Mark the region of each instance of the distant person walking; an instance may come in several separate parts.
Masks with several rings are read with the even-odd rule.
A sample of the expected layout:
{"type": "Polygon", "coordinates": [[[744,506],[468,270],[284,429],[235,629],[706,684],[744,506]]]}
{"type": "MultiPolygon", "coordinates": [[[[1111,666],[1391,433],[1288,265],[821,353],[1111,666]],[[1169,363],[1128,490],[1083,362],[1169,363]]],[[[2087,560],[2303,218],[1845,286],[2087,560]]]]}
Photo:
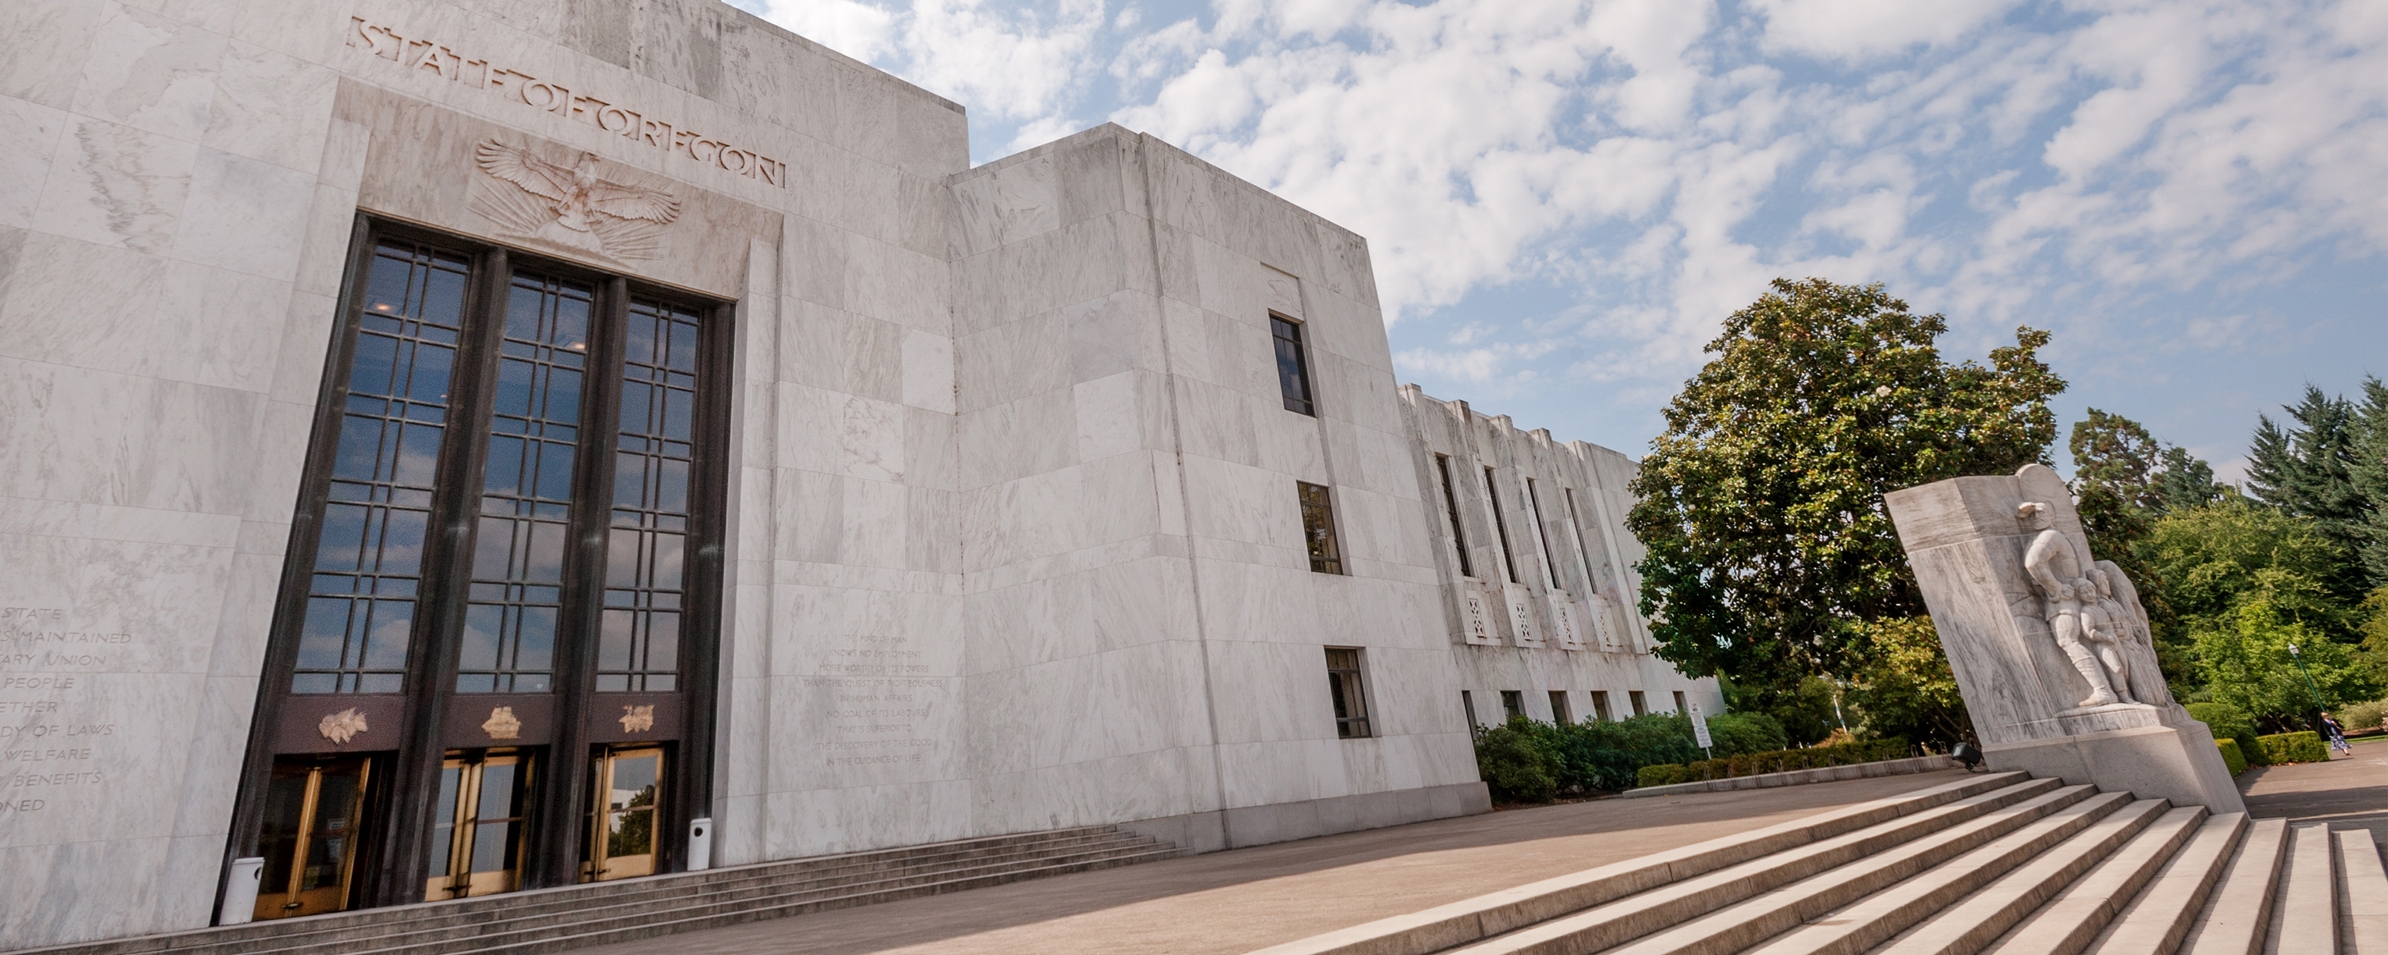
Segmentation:
{"type": "Polygon", "coordinates": [[[2332,751],[2346,754],[2351,756],[2351,745],[2345,737],[2341,725],[2333,718],[2324,713],[2322,719],[2332,751]]]}

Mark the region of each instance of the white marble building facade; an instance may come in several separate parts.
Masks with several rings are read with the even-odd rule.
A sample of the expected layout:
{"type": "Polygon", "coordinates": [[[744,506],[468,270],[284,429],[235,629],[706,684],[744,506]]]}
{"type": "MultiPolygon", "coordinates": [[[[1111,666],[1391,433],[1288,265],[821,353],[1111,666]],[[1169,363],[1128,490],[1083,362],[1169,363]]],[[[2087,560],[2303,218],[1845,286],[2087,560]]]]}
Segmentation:
{"type": "MultiPolygon", "coordinates": [[[[621,874],[680,866],[685,821],[713,818],[715,865],[1086,824],[1130,824],[1206,850],[1483,810],[1461,694],[1490,723],[1508,689],[1544,719],[1557,689],[1590,717],[1590,694],[1715,694],[1650,658],[1620,524],[1631,463],[1612,452],[1532,436],[1396,387],[1365,240],[1163,143],[1110,125],[972,169],[961,107],[719,3],[530,4],[514,0],[27,0],[0,31],[13,55],[0,69],[0,861],[0,949],[209,925],[232,859],[271,852],[284,781],[328,805],[341,777],[359,790],[335,885],[291,891],[295,913],[608,876],[588,854],[583,805],[656,753],[662,775],[629,810],[662,836],[621,874]],[[438,483],[406,487],[407,439],[387,447],[375,514],[422,495],[427,526],[383,584],[408,587],[370,636],[404,659],[309,668],[350,432],[365,399],[455,414],[435,437],[438,483]],[[569,449],[552,499],[521,490],[521,525],[573,531],[544,599],[539,568],[510,570],[499,686],[471,684],[499,462],[513,372],[518,352],[587,374],[586,398],[555,385],[548,443],[569,449]],[[1494,465],[1497,494],[1573,492],[1581,514],[1539,513],[1555,557],[1509,526],[1520,583],[1460,571],[1433,466],[1439,452],[1470,482],[1494,465]],[[495,786],[514,771],[522,859],[503,883],[435,879],[448,836],[412,830],[458,778],[495,786]],[[454,387],[377,399],[365,383],[384,274],[414,253],[409,315],[440,307],[442,274],[462,284],[455,328],[409,325],[409,347],[455,347],[454,387]],[[629,454],[642,321],[667,312],[700,343],[695,364],[650,363],[695,402],[641,465],[629,454]],[[626,670],[611,663],[617,598],[676,634],[626,670]],[[1337,721],[1326,648],[1358,651],[1366,732],[1337,721]],[[683,466],[685,503],[624,505],[624,474],[683,466]],[[1301,485],[1330,500],[1336,573],[1320,573],[1301,485]],[[1289,410],[1275,330],[1296,326],[1308,413],[1289,410]],[[552,662],[531,664],[523,618],[553,612],[552,662]],[[640,526],[648,536],[637,587],[611,576],[640,526]],[[1471,592],[1506,612],[1479,638],[1463,625],[1471,592]]],[[[1477,569],[1497,558],[1472,510],[1460,519],[1477,569]]]]}

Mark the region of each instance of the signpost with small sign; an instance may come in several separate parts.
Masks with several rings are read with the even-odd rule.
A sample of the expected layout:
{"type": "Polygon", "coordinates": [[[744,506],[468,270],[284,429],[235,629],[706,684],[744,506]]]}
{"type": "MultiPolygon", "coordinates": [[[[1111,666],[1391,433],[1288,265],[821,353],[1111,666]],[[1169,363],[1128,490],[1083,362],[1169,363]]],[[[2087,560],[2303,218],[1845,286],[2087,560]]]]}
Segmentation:
{"type": "Polygon", "coordinates": [[[1692,701],[1688,707],[1697,745],[1701,747],[1708,758],[1713,758],[1712,748],[1713,744],[1709,729],[1699,704],[1692,701]]]}

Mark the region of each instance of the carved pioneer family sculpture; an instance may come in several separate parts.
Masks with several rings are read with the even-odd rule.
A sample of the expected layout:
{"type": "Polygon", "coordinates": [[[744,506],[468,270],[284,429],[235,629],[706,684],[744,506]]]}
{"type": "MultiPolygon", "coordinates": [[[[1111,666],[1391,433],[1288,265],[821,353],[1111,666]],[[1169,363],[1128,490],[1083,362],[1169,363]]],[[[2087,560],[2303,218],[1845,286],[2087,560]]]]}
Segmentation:
{"type": "Polygon", "coordinates": [[[2117,564],[2092,554],[2068,487],[2050,468],[2032,463],[2010,476],[1965,477],[1893,492],[1885,499],[1991,767],[2013,769],[2225,811],[2239,811],[2243,805],[2208,731],[2173,701],[2157,663],[2147,616],[2133,583],[2117,564]]]}

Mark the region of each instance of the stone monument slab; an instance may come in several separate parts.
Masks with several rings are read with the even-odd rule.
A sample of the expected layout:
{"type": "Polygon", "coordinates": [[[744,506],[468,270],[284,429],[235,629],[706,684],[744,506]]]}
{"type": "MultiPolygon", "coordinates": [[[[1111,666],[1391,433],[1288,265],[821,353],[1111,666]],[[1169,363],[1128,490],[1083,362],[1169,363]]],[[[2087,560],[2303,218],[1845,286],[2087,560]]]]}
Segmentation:
{"type": "Polygon", "coordinates": [[[2024,771],[2230,813],[2244,810],[2242,800],[2207,729],[2172,699],[2157,664],[2146,615],[2132,583],[2117,564],[2093,556],[2069,490],[2052,470],[2035,462],[2008,476],[1961,477],[1894,492],[1885,499],[1992,769],[2024,771]]]}

